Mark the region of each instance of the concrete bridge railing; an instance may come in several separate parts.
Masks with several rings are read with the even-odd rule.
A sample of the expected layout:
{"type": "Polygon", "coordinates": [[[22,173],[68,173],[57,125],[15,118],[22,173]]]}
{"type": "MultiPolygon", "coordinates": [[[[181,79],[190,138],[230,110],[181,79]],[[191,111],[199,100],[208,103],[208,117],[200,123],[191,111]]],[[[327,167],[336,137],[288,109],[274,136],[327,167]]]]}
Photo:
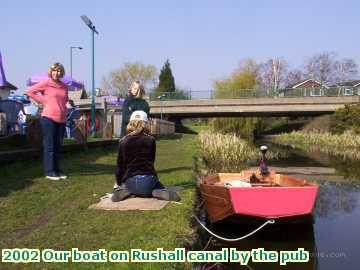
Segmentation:
{"type": "Polygon", "coordinates": [[[202,100],[187,100],[165,101],[150,101],[150,114],[153,116],[158,116],[162,114],[169,116],[170,118],[205,117],[217,117],[240,116],[268,116],[300,116],[329,114],[346,104],[356,104],[360,102],[360,96],[350,96],[346,97],[343,96],[339,97],[311,97],[289,98],[263,98],[241,99],[224,99],[202,100]]]}

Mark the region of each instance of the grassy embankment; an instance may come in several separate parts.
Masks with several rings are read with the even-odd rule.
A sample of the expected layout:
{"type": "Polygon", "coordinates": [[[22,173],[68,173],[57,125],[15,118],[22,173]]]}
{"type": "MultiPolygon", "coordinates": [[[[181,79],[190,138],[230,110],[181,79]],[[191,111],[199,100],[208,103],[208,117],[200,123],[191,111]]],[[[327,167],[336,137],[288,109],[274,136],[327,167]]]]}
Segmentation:
{"type": "MultiPolygon", "coordinates": [[[[111,192],[113,184],[117,147],[90,150],[77,153],[67,154],[64,158],[63,167],[70,175],[69,180],[59,181],[53,181],[45,180],[42,176],[41,161],[32,161],[2,166],[0,170],[0,249],[7,248],[32,248],[41,249],[50,248],[56,250],[70,250],[75,247],[81,250],[96,250],[100,249],[129,251],[135,248],[146,250],[155,250],[161,247],[168,250],[189,245],[195,238],[195,234],[189,223],[193,208],[195,189],[195,183],[192,170],[192,157],[198,150],[197,135],[184,135],[180,138],[166,139],[160,139],[158,143],[156,167],[161,181],[166,185],[190,185],[178,194],[182,197],[182,205],[170,203],[162,211],[105,211],[88,209],[88,206],[98,201],[107,192],[111,192]]],[[[142,263],[108,263],[95,264],[73,263],[57,263],[1,264],[0,269],[138,269],[184,269],[184,265],[178,264],[142,263]]]]}
{"type": "Polygon", "coordinates": [[[321,151],[329,154],[342,156],[345,158],[356,159],[360,159],[360,136],[350,133],[336,134],[332,134],[328,132],[324,133],[316,133],[294,132],[286,133],[275,136],[271,139],[275,142],[301,148],[307,150],[312,150],[321,151]]]}

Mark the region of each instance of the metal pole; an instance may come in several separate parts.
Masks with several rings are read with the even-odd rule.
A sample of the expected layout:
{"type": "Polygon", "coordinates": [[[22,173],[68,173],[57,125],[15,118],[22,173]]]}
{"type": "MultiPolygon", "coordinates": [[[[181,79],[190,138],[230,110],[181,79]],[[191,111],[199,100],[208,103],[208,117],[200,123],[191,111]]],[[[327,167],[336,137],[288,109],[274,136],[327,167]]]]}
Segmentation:
{"type": "Polygon", "coordinates": [[[85,15],[80,16],[80,17],[86,25],[90,28],[91,32],[92,46],[92,95],[91,114],[91,134],[94,138],[96,134],[95,110],[96,108],[95,101],[95,69],[94,50],[94,37],[95,33],[99,34],[95,27],[92,23],[90,19],[85,15]]]}
{"type": "Polygon", "coordinates": [[[160,100],[161,106],[161,116],[160,114],[161,117],[161,121],[163,118],[163,101],[161,96],[160,100]]]}
{"type": "Polygon", "coordinates": [[[70,46],[70,75],[72,79],[73,75],[72,77],[73,72],[72,72],[73,70],[73,58],[72,53],[73,49],[77,49],[81,50],[84,48],[77,46],[70,46]]]}
{"type": "Polygon", "coordinates": [[[92,96],[91,115],[91,128],[92,136],[95,137],[96,133],[95,127],[96,129],[95,120],[95,111],[96,107],[95,102],[95,71],[94,48],[94,34],[95,36],[94,28],[91,32],[92,40],[92,96]]]}
{"type": "Polygon", "coordinates": [[[162,99],[167,96],[163,94],[161,95],[160,95],[157,97],[160,101],[160,118],[162,121],[163,117],[163,101],[162,99]]]}
{"type": "Polygon", "coordinates": [[[73,47],[70,47],[70,75],[72,79],[72,51],[73,47]]]}

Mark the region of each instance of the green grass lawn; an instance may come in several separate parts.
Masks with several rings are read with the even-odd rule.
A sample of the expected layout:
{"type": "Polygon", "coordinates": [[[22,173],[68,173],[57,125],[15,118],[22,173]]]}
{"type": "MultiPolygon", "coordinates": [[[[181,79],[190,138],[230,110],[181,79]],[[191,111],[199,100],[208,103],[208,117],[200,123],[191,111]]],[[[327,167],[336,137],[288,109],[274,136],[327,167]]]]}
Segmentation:
{"type": "MultiPolygon", "coordinates": [[[[100,249],[129,251],[135,248],[147,250],[155,250],[160,247],[166,250],[183,247],[195,239],[195,234],[189,223],[192,213],[195,194],[195,182],[192,170],[192,157],[198,150],[197,135],[185,134],[181,137],[169,139],[161,139],[157,141],[157,156],[156,167],[161,181],[166,185],[187,185],[185,189],[178,194],[182,197],[182,205],[170,203],[162,211],[105,211],[88,209],[89,205],[99,201],[100,197],[107,192],[111,192],[114,180],[114,176],[117,147],[99,148],[76,153],[65,154],[62,167],[70,176],[69,180],[59,181],[50,181],[43,178],[41,162],[36,160],[9,165],[1,165],[0,172],[0,248],[28,248],[41,249],[50,248],[56,250],[70,250],[75,247],[81,250],[96,250],[100,249]]],[[[56,263],[5,264],[0,262],[0,269],[184,269],[184,265],[176,264],[144,263],[140,264],[132,263],[56,263]]]]}

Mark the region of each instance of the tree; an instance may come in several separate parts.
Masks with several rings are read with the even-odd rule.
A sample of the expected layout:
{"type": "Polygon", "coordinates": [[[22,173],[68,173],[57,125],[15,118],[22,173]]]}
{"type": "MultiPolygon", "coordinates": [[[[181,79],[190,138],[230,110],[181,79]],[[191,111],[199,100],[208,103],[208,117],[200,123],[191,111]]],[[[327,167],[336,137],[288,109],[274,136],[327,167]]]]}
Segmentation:
{"type": "Polygon", "coordinates": [[[140,62],[135,62],[131,63],[129,62],[124,64],[121,68],[111,71],[107,78],[103,78],[102,85],[103,89],[108,89],[111,87],[112,90],[109,92],[114,92],[119,95],[124,97],[127,93],[130,86],[132,82],[138,80],[147,88],[154,88],[156,84],[157,72],[155,65],[145,65],[140,62]]]}
{"type": "Polygon", "coordinates": [[[259,84],[260,80],[259,75],[259,67],[254,60],[250,59],[246,59],[241,62],[237,69],[227,78],[220,80],[216,80],[214,83],[215,94],[215,98],[232,98],[243,97],[255,94],[255,87],[259,84]]]}
{"type": "Polygon", "coordinates": [[[169,59],[167,59],[165,63],[160,72],[159,78],[159,82],[158,86],[156,90],[158,92],[175,92],[176,88],[175,87],[175,79],[174,79],[170,65],[169,59]]]}
{"type": "Polygon", "coordinates": [[[279,88],[284,86],[288,64],[285,60],[278,58],[274,58],[266,61],[265,63],[261,64],[260,71],[261,69],[261,74],[263,86],[266,90],[268,95],[269,93],[270,95],[271,90],[277,91],[279,88]]]}
{"type": "Polygon", "coordinates": [[[107,95],[113,94],[117,94],[112,88],[112,86],[109,81],[105,76],[103,76],[101,82],[101,88],[104,94],[105,93],[107,95]]]}
{"type": "MultiPolygon", "coordinates": [[[[260,82],[259,67],[253,59],[245,59],[239,66],[229,77],[222,80],[218,80],[214,82],[215,94],[215,98],[237,98],[247,96],[249,95],[249,91],[253,91],[260,82]]],[[[250,118],[252,117],[240,118],[231,117],[229,118],[217,118],[213,120],[213,126],[216,131],[225,132],[235,133],[247,137],[253,136],[256,130],[262,126],[262,122],[260,118],[250,118]]]]}
{"type": "Polygon", "coordinates": [[[337,61],[335,65],[336,65],[336,80],[339,81],[344,81],[352,79],[358,74],[358,67],[355,61],[352,59],[343,58],[343,59],[337,61]]]}
{"type": "Polygon", "coordinates": [[[284,81],[285,83],[285,87],[292,85],[300,81],[305,79],[305,75],[304,74],[301,70],[297,69],[295,69],[290,71],[289,71],[286,76],[284,81]]]}
{"type": "Polygon", "coordinates": [[[305,68],[305,72],[308,78],[319,81],[322,84],[328,85],[334,83],[336,79],[335,78],[336,59],[337,57],[336,53],[332,52],[322,52],[324,53],[316,54],[306,61],[305,68]]]}

